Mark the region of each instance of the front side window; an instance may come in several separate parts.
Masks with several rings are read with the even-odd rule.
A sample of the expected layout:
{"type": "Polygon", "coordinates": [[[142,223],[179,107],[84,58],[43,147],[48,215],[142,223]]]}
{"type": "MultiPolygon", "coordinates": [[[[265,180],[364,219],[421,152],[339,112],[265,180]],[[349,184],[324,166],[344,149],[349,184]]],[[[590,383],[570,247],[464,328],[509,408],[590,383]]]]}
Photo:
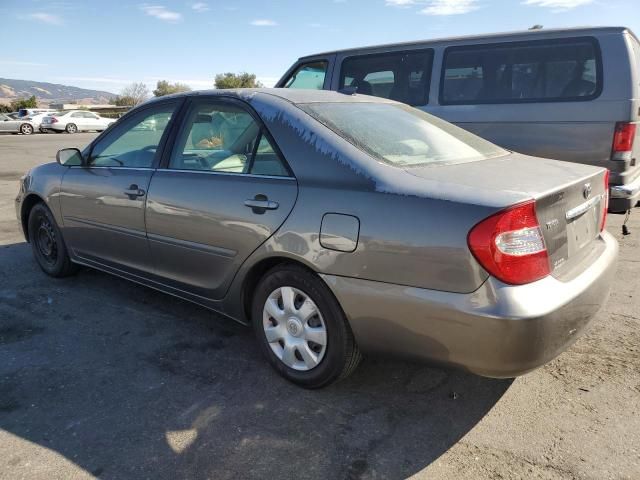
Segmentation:
{"type": "Polygon", "coordinates": [[[405,105],[386,103],[351,103],[314,103],[297,105],[304,111],[364,152],[385,163],[399,167],[411,167],[463,163],[501,156],[507,154],[505,150],[462,129],[419,110],[405,105]]]}
{"type": "Polygon", "coordinates": [[[89,166],[127,167],[134,168],[148,168],[152,167],[157,149],[176,107],[177,103],[173,102],[169,104],[164,104],[145,109],[126,119],[94,146],[91,152],[89,166]]]}
{"type": "Polygon", "coordinates": [[[529,102],[589,100],[596,97],[601,87],[602,79],[599,52],[595,40],[586,38],[496,44],[447,48],[445,54],[440,102],[444,104],[521,103],[529,102]]]}
{"type": "Polygon", "coordinates": [[[205,101],[194,104],[187,115],[174,147],[169,164],[170,169],[280,176],[287,176],[288,172],[267,135],[249,112],[237,105],[214,101],[210,102],[205,101]]]}
{"type": "Polygon", "coordinates": [[[426,50],[407,51],[379,54],[373,54],[347,58],[343,61],[340,76],[340,88],[349,87],[357,87],[357,93],[376,96],[391,99],[412,105],[426,105],[428,101],[429,88],[433,55],[433,50],[426,50]]]}
{"type": "Polygon", "coordinates": [[[319,61],[317,62],[307,63],[299,66],[284,84],[284,88],[301,89],[315,89],[319,90],[323,89],[325,79],[327,71],[328,62],[324,61],[319,61]]]}

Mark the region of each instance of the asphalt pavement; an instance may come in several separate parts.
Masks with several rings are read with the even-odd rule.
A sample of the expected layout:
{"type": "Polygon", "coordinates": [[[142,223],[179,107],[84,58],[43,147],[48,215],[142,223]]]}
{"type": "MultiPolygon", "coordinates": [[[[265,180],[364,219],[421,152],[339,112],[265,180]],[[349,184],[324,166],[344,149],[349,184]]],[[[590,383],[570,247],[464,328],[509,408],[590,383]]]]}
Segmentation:
{"type": "Polygon", "coordinates": [[[59,280],[46,277],[37,266],[15,220],[14,199],[20,176],[32,166],[54,160],[57,148],[86,145],[96,134],[48,134],[28,136],[0,136],[0,480],[81,478],[218,479],[400,479],[410,477],[425,479],[491,478],[500,479],[640,479],[640,209],[636,209],[629,222],[631,236],[621,236],[622,216],[609,216],[608,227],[621,243],[621,257],[612,294],[587,333],[573,347],[549,364],[516,380],[495,380],[429,365],[368,357],[351,378],[323,390],[305,391],[282,380],[261,357],[251,331],[200,307],[88,268],[71,278],[59,280]]]}

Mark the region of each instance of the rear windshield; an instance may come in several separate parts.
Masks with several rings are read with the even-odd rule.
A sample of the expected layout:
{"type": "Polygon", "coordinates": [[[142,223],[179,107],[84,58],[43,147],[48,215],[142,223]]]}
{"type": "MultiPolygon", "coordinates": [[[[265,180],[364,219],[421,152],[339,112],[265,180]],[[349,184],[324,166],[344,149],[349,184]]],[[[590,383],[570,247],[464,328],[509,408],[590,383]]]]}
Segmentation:
{"type": "Polygon", "coordinates": [[[367,103],[311,103],[297,105],[301,109],[357,147],[380,161],[399,167],[404,167],[462,163],[486,159],[507,154],[505,150],[464,130],[417,109],[401,104],[367,103]]]}

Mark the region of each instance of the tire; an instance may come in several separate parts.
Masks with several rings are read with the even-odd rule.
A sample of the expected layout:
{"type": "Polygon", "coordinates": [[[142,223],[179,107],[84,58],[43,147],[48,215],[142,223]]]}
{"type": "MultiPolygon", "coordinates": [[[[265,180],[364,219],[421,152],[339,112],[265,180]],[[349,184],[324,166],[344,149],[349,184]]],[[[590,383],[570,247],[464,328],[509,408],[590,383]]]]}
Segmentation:
{"type": "Polygon", "coordinates": [[[78,269],[77,265],[73,264],[70,258],[61,233],[50,210],[42,203],[38,203],[32,209],[29,215],[28,224],[28,229],[29,239],[35,259],[41,268],[47,275],[58,278],[65,277],[74,274],[78,269]]]}
{"type": "Polygon", "coordinates": [[[78,132],[78,130],[77,126],[73,123],[70,123],[66,125],[65,131],[70,134],[74,134],[78,132]]]}
{"type": "Polygon", "coordinates": [[[34,130],[32,125],[28,124],[25,123],[20,126],[20,133],[24,134],[25,135],[32,135],[34,130]]]}
{"type": "Polygon", "coordinates": [[[324,387],[351,374],[360,362],[361,355],[341,307],[325,283],[316,275],[297,265],[280,265],[268,271],[257,285],[252,303],[252,323],[260,348],[274,369],[286,379],[302,387],[312,389],[324,387]]]}

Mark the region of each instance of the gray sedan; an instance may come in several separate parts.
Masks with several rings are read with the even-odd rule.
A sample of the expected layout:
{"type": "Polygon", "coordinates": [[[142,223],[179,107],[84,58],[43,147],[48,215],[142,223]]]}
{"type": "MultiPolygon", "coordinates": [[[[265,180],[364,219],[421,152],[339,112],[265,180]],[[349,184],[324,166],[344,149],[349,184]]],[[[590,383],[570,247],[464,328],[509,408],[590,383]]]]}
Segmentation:
{"type": "Polygon", "coordinates": [[[262,352],[275,369],[286,378],[304,387],[322,387],[353,372],[364,352],[401,355],[454,365],[485,376],[508,377],[523,374],[551,360],[575,341],[607,297],[617,258],[617,242],[604,229],[607,205],[607,169],[526,156],[507,151],[419,110],[385,99],[333,92],[276,89],[198,92],[160,98],[134,109],[82,151],[69,149],[58,151],[57,162],[36,167],[24,177],[16,202],[17,214],[40,268],[55,278],[75,273],[79,264],[95,268],[191,301],[253,327],[262,352]],[[152,122],[158,129],[140,128],[152,122]]]}

